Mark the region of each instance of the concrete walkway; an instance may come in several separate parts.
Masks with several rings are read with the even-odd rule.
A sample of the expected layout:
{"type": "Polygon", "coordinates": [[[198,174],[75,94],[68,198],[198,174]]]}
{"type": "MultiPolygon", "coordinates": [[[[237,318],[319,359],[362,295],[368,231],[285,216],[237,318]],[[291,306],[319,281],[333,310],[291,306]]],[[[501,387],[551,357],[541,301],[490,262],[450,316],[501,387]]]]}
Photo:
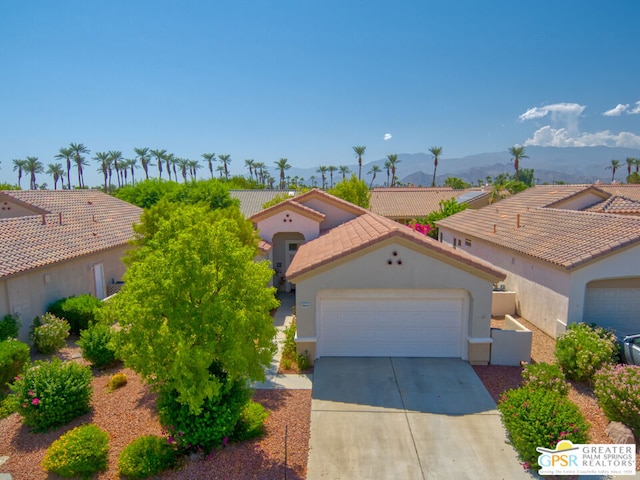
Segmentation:
{"type": "Polygon", "coordinates": [[[277,374],[281,358],[285,339],[285,330],[291,323],[293,319],[292,311],[295,304],[295,294],[279,292],[278,297],[281,303],[274,316],[274,324],[277,329],[276,341],[278,349],[272,360],[270,366],[265,370],[266,378],[265,382],[255,382],[250,386],[255,389],[312,389],[313,374],[277,374]]]}

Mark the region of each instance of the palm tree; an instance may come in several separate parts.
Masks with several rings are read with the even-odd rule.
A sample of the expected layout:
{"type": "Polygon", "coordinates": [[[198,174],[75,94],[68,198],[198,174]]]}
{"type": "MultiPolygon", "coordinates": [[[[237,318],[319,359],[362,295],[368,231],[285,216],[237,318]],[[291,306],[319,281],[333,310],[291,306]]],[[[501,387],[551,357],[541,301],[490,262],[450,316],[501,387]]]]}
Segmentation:
{"type": "Polygon", "coordinates": [[[70,189],[71,187],[70,177],[71,163],[71,158],[73,154],[73,150],[69,147],[70,148],[61,147],[59,149],[59,153],[54,156],[58,159],[63,159],[66,161],[67,183],[67,188],[70,189]]]}
{"type": "Polygon", "coordinates": [[[635,172],[638,173],[640,166],[640,158],[635,158],[634,160],[635,172]]]}
{"type": "Polygon", "coordinates": [[[636,159],[632,157],[627,157],[626,160],[628,175],[631,175],[631,170],[633,165],[635,165],[635,161],[636,159]]]}
{"type": "Polygon", "coordinates": [[[180,169],[183,178],[185,185],[187,181],[187,174],[188,160],[183,158],[177,158],[176,161],[180,169]]]}
{"type": "Polygon", "coordinates": [[[252,159],[245,159],[244,164],[245,162],[245,166],[249,169],[250,176],[250,180],[253,180],[253,174],[255,167],[256,162],[252,159]]]}
{"type": "Polygon", "coordinates": [[[386,171],[387,176],[387,180],[386,184],[388,188],[390,186],[391,164],[389,160],[386,160],[384,164],[384,167],[386,171]]]}
{"type": "Polygon", "coordinates": [[[309,179],[311,183],[311,186],[314,187],[316,186],[316,177],[313,175],[311,175],[309,179]]]}
{"type": "Polygon", "coordinates": [[[94,159],[99,162],[98,170],[103,174],[104,180],[104,192],[107,193],[109,192],[112,162],[110,152],[96,152],[94,159]]]}
{"type": "Polygon", "coordinates": [[[349,167],[345,165],[341,165],[340,167],[339,165],[339,170],[342,176],[342,180],[345,181],[346,179],[346,175],[350,173],[351,173],[351,171],[349,167]]]}
{"type": "Polygon", "coordinates": [[[325,189],[326,187],[326,174],[327,170],[328,170],[326,166],[321,166],[317,168],[316,172],[321,174],[322,184],[322,189],[325,189]]]}
{"type": "Polygon", "coordinates": [[[609,166],[605,167],[605,169],[612,170],[612,176],[611,183],[613,183],[615,178],[615,174],[620,165],[620,161],[615,159],[612,159],[609,166]]]}
{"type": "MultiPolygon", "coordinates": [[[[149,161],[150,161],[149,148],[144,147],[142,148],[134,148],[134,152],[136,153],[137,157],[140,161],[143,171],[144,169],[146,179],[148,180],[148,168],[150,164],[149,161]]],[[[133,170],[132,173],[133,176],[133,170]]]]}
{"type": "Polygon", "coordinates": [[[217,165],[216,168],[216,170],[219,174],[219,178],[222,179],[223,177],[224,171],[224,167],[221,165],[217,165]]]}
{"type": "Polygon", "coordinates": [[[359,165],[358,177],[359,181],[361,179],[362,161],[362,154],[363,156],[366,150],[366,146],[355,146],[353,147],[352,147],[355,153],[355,155],[358,159],[358,167],[359,165]]]}
{"type": "Polygon", "coordinates": [[[162,178],[162,174],[163,168],[162,163],[166,154],[166,149],[161,149],[163,150],[150,150],[151,155],[153,155],[156,159],[159,172],[159,176],[160,180],[162,178]]]}
{"type": "Polygon", "coordinates": [[[330,165],[328,168],[328,169],[330,176],[330,188],[333,188],[333,172],[337,171],[338,170],[336,166],[330,165]]]}
{"type": "Polygon", "coordinates": [[[263,162],[256,162],[254,165],[254,170],[256,178],[256,182],[257,181],[263,185],[264,185],[265,165],[263,162]]]}
{"type": "Polygon", "coordinates": [[[291,166],[286,158],[280,158],[279,160],[275,162],[276,165],[280,172],[280,189],[284,189],[285,187],[285,171],[291,168],[291,166]]]}
{"type": "Polygon", "coordinates": [[[163,155],[163,160],[165,161],[166,171],[167,169],[168,180],[171,180],[171,176],[172,166],[174,167],[174,178],[177,183],[177,175],[175,171],[175,164],[177,160],[174,155],[175,154],[170,153],[167,153],[163,155]]]}
{"type": "Polygon", "coordinates": [[[213,178],[213,162],[215,158],[215,153],[204,153],[200,156],[203,158],[207,161],[210,174],[211,178],[213,178]]]}
{"type": "Polygon", "coordinates": [[[223,154],[218,156],[219,160],[222,162],[224,169],[225,179],[228,179],[228,164],[231,163],[230,155],[228,154],[223,154]]]}
{"type": "Polygon", "coordinates": [[[369,170],[368,174],[373,174],[370,184],[370,187],[368,188],[372,188],[373,183],[376,177],[376,174],[380,172],[381,172],[381,170],[379,166],[375,164],[374,164],[370,170],[369,170]]]}
{"type": "Polygon", "coordinates": [[[54,190],[57,190],[57,183],[59,179],[64,178],[64,170],[60,162],[55,164],[48,164],[48,167],[45,173],[53,176],[54,183],[54,190]]]}
{"type": "Polygon", "coordinates": [[[395,187],[396,181],[396,165],[401,162],[400,161],[397,154],[391,154],[387,156],[391,169],[391,187],[395,187]]]}
{"type": "Polygon", "coordinates": [[[117,178],[118,183],[118,187],[121,187],[121,180],[120,176],[121,164],[120,164],[124,159],[121,151],[109,151],[109,153],[117,178]]]}
{"type": "Polygon", "coordinates": [[[89,154],[90,150],[81,143],[77,144],[71,143],[69,148],[72,150],[74,156],[73,161],[75,162],[78,172],[79,188],[84,188],[83,170],[83,166],[88,165],[82,155],[85,154],[89,154]]]}
{"type": "Polygon", "coordinates": [[[26,162],[26,160],[18,159],[13,159],[12,161],[14,166],[12,170],[18,170],[18,187],[22,188],[21,187],[20,184],[26,162]]]}
{"type": "Polygon", "coordinates": [[[128,159],[127,161],[130,171],[132,180],[132,184],[135,184],[135,170],[137,167],[137,160],[138,159],[134,158],[132,159],[128,159]]]}
{"type": "Polygon", "coordinates": [[[436,172],[437,170],[439,157],[442,151],[442,147],[438,146],[434,146],[434,147],[429,148],[429,150],[432,154],[434,158],[434,170],[432,182],[432,187],[436,187],[436,172]]]}
{"type": "Polygon", "coordinates": [[[38,161],[38,157],[28,156],[25,161],[24,170],[30,174],[30,189],[33,190],[37,189],[36,174],[42,173],[44,168],[42,162],[38,161]]]}
{"type": "Polygon", "coordinates": [[[197,160],[188,160],[188,166],[190,175],[192,179],[192,180],[197,181],[197,170],[201,168],[203,168],[202,167],[197,160]]]}
{"type": "Polygon", "coordinates": [[[529,158],[525,153],[525,147],[516,145],[508,148],[508,152],[513,156],[515,171],[516,171],[515,176],[515,180],[518,181],[519,179],[519,160],[525,158],[529,158]]]}

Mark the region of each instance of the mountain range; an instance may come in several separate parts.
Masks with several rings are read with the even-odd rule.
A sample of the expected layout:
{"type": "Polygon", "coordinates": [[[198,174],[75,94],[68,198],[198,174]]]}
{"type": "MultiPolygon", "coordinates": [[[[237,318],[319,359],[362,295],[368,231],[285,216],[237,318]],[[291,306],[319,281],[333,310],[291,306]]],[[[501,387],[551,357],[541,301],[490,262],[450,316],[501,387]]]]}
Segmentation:
{"type": "MultiPolygon", "coordinates": [[[[526,147],[526,158],[520,160],[520,168],[533,168],[536,183],[551,183],[558,181],[569,183],[593,183],[599,181],[610,184],[612,173],[610,168],[612,158],[620,161],[620,167],[616,170],[615,180],[624,182],[627,175],[626,157],[640,158],[640,149],[601,146],[593,147],[531,147],[526,147]]],[[[476,154],[457,158],[440,157],[435,184],[442,186],[447,177],[457,177],[476,186],[480,180],[484,182],[487,176],[494,177],[502,173],[514,174],[514,168],[511,155],[506,151],[476,154]]],[[[396,174],[402,184],[412,184],[416,186],[431,186],[433,174],[433,156],[429,153],[399,153],[396,174]]],[[[363,157],[362,177],[368,184],[372,178],[368,173],[374,164],[379,166],[382,171],[377,175],[373,186],[383,186],[388,179],[384,165],[386,158],[365,162],[363,157]]],[[[295,176],[302,177],[308,184],[310,176],[315,176],[317,184],[321,184],[320,175],[315,168],[292,168],[286,173],[291,177],[295,176]]],[[[335,184],[341,179],[341,174],[337,170],[333,175],[335,184]]],[[[358,167],[356,163],[348,165],[352,172],[357,173],[358,167]]]]}

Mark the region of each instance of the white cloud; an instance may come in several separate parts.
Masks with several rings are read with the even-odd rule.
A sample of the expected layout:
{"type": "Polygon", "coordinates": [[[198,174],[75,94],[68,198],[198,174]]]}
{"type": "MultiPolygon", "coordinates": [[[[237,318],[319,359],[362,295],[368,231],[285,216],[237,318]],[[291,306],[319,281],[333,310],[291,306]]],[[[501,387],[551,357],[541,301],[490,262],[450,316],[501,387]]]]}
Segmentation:
{"type": "Polygon", "coordinates": [[[384,140],[386,141],[392,138],[392,135],[390,133],[386,133],[384,136],[384,140]]]}
{"type": "Polygon", "coordinates": [[[636,101],[635,107],[632,109],[627,111],[628,114],[640,114],[640,101],[638,101],[637,103],[636,101]]]}
{"type": "Polygon", "coordinates": [[[618,104],[617,106],[603,113],[604,116],[619,116],[629,108],[629,104],[618,104]]]}
{"type": "Polygon", "coordinates": [[[522,121],[545,117],[550,113],[554,120],[561,120],[570,117],[577,117],[584,111],[586,107],[575,103],[560,103],[543,106],[544,107],[535,107],[528,110],[519,116],[519,120],[522,121]]]}
{"type": "Polygon", "coordinates": [[[621,132],[616,134],[607,130],[593,133],[583,132],[585,133],[572,134],[567,128],[553,128],[547,125],[539,129],[534,133],[532,138],[527,139],[523,145],[528,146],[578,147],[601,146],[635,148],[640,148],[640,136],[629,132],[621,132]]]}

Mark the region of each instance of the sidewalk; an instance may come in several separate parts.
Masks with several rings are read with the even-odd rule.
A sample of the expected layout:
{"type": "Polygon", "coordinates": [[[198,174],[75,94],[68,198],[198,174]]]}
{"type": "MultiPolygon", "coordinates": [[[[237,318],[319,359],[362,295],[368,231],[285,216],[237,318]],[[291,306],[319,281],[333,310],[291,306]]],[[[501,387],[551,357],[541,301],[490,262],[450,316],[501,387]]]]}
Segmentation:
{"type": "Polygon", "coordinates": [[[295,304],[295,294],[279,292],[278,297],[281,303],[274,316],[274,324],[277,329],[276,341],[278,349],[271,362],[270,366],[265,370],[266,378],[265,382],[255,382],[250,386],[254,389],[299,389],[310,390],[312,387],[313,374],[277,374],[285,339],[285,330],[291,323],[293,319],[292,313],[292,309],[295,304]]]}

